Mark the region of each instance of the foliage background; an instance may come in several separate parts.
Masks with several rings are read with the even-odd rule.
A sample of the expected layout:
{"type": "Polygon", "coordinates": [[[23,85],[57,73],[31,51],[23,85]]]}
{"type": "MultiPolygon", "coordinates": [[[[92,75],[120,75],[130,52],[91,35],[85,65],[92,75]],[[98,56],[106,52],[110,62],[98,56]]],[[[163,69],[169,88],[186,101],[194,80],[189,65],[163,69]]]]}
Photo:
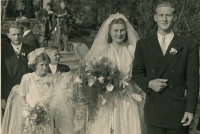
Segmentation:
{"type": "MultiPolygon", "coordinates": [[[[124,14],[129,20],[135,29],[137,31],[140,38],[144,38],[150,36],[156,32],[157,30],[157,26],[153,19],[154,9],[158,2],[160,2],[163,0],[66,0],[67,3],[72,12],[72,15],[75,19],[82,16],[80,14],[84,16],[86,8],[84,7],[90,7],[92,14],[94,16],[95,29],[98,31],[99,28],[105,19],[106,20],[109,16],[111,14],[116,13],[118,12],[124,14]]],[[[198,42],[199,46],[200,44],[200,0],[171,0],[171,2],[175,4],[176,10],[177,8],[176,12],[178,19],[175,23],[173,29],[174,27],[174,32],[180,35],[188,37],[191,37],[198,42]]]]}

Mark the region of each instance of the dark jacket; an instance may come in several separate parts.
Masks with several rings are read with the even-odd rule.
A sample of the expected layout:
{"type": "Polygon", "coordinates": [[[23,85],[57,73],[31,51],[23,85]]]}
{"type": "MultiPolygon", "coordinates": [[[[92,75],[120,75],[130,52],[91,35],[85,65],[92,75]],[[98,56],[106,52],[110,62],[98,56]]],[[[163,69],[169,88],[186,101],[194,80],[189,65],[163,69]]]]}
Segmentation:
{"type": "MultiPolygon", "coordinates": [[[[59,64],[58,63],[56,72],[61,73],[65,72],[69,72],[70,70],[69,66],[61,64],[59,64]]],[[[48,73],[52,73],[50,67],[49,68],[48,73]]]]}
{"type": "Polygon", "coordinates": [[[144,108],[145,116],[145,120],[148,125],[165,128],[174,129],[178,129],[183,127],[181,121],[183,117],[185,112],[195,113],[196,108],[198,99],[199,89],[199,61],[198,48],[196,43],[192,40],[188,38],[182,37],[175,34],[164,57],[158,41],[157,35],[144,39],[139,40],[137,43],[133,68],[133,77],[136,83],[147,93],[146,98],[146,102],[144,108]],[[167,86],[163,91],[158,93],[148,88],[149,81],[157,78],[168,79],[167,86]],[[177,52],[174,55],[169,52],[171,48],[175,48],[177,52]]]}
{"type": "Polygon", "coordinates": [[[21,79],[24,74],[28,73],[28,61],[27,56],[29,52],[33,51],[33,48],[28,46],[27,44],[22,44],[21,53],[18,59],[11,44],[9,44],[2,48],[1,53],[2,51],[1,64],[1,99],[7,99],[10,92],[13,86],[20,84],[21,79]]]}
{"type": "Polygon", "coordinates": [[[34,48],[35,48],[35,49],[40,47],[40,44],[37,38],[33,33],[31,30],[30,32],[25,35],[22,39],[22,41],[23,43],[28,45],[34,48]]]}

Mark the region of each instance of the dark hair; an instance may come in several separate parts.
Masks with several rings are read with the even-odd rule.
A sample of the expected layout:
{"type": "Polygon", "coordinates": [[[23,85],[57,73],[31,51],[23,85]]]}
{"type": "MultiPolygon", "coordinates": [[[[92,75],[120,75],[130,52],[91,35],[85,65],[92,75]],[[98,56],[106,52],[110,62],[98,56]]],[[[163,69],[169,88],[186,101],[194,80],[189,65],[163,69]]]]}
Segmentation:
{"type": "Polygon", "coordinates": [[[9,33],[10,31],[9,30],[12,28],[21,29],[23,33],[23,31],[24,29],[22,25],[16,22],[11,22],[10,24],[9,22],[8,31],[9,33]]]}
{"type": "Polygon", "coordinates": [[[50,63],[50,59],[46,53],[41,53],[40,55],[36,56],[36,57],[33,64],[29,65],[29,68],[34,69],[32,70],[36,71],[36,67],[38,63],[42,61],[46,61],[46,62],[50,63]]]}
{"type": "MultiPolygon", "coordinates": [[[[112,39],[110,33],[111,28],[113,24],[123,24],[125,27],[126,29],[126,22],[121,18],[117,18],[119,19],[114,19],[109,25],[109,30],[107,43],[111,43],[112,41],[112,39]]],[[[124,42],[128,41],[128,36],[126,33],[126,36],[124,40],[124,42]]]]}
{"type": "Polygon", "coordinates": [[[29,29],[30,29],[30,22],[27,17],[23,16],[22,17],[18,17],[16,18],[16,22],[17,22],[23,26],[29,29]]]}
{"type": "Polygon", "coordinates": [[[175,14],[176,10],[175,11],[175,7],[173,3],[168,1],[163,1],[165,2],[159,2],[155,8],[154,10],[156,15],[157,11],[157,8],[162,7],[169,7],[173,8],[173,14],[175,14]]]}

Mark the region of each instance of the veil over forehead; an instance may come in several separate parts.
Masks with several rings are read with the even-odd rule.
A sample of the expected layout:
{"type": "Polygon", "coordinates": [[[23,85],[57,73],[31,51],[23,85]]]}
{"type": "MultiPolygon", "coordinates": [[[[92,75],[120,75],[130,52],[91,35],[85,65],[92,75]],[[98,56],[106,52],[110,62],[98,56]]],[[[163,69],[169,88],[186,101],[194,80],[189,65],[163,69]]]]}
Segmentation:
{"type": "Polygon", "coordinates": [[[108,41],[109,25],[114,19],[118,19],[120,18],[124,20],[126,24],[126,27],[128,39],[127,43],[126,43],[128,48],[131,47],[131,49],[129,49],[132,56],[134,56],[134,54],[136,43],[139,38],[136,32],[130,23],[124,15],[122,14],[116,13],[118,14],[113,14],[106,20],[105,20],[97,34],[91,48],[87,54],[85,58],[85,61],[93,57],[99,57],[100,51],[104,49],[108,44],[107,41],[108,41]]]}

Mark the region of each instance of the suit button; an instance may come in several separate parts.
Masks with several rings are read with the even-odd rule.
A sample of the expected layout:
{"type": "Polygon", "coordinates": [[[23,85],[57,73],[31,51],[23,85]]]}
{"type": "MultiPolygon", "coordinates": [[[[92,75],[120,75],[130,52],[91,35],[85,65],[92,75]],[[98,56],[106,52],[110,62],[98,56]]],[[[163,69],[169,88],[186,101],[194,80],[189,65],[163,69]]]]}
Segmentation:
{"type": "Polygon", "coordinates": [[[172,70],[172,74],[173,73],[176,71],[172,70]]]}
{"type": "Polygon", "coordinates": [[[168,87],[172,89],[172,86],[170,86],[168,87]]]}
{"type": "Polygon", "coordinates": [[[154,70],[150,70],[153,72],[154,72],[154,70]]]}

